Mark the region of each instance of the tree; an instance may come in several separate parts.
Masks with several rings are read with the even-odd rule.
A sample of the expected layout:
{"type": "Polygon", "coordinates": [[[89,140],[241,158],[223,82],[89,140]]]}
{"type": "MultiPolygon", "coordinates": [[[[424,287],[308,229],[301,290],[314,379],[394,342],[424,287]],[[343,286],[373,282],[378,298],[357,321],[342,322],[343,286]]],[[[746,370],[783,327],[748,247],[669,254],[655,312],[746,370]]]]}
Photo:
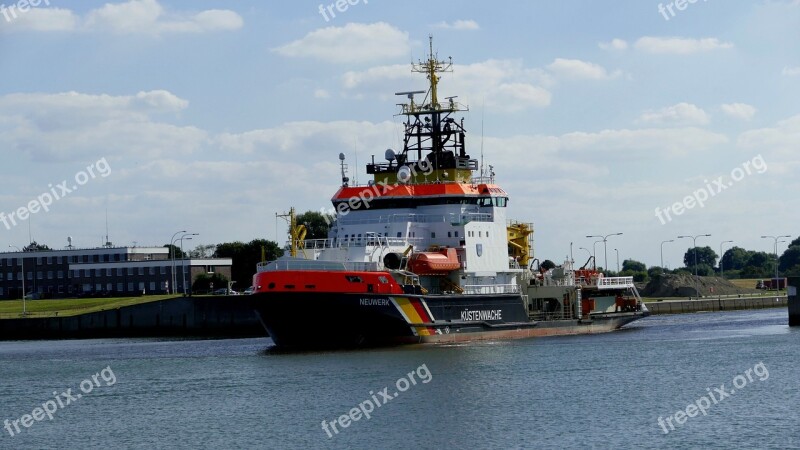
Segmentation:
{"type": "Polygon", "coordinates": [[[656,278],[662,276],[665,272],[664,268],[656,266],[652,266],[654,267],[650,267],[647,271],[647,274],[649,278],[656,278]]]}
{"type": "Polygon", "coordinates": [[[47,245],[43,244],[39,244],[35,241],[32,241],[29,245],[23,248],[23,251],[49,251],[51,250],[47,245]]]}
{"type": "Polygon", "coordinates": [[[257,264],[262,261],[262,247],[264,248],[265,258],[268,261],[273,260],[283,255],[283,251],[276,242],[260,239],[255,239],[246,244],[238,241],[229,243],[218,244],[213,257],[222,258],[232,258],[232,281],[236,281],[236,289],[243,289],[252,284],[252,278],[256,271],[257,264]]]}
{"type": "Polygon", "coordinates": [[[623,271],[643,272],[647,271],[647,267],[644,263],[630,259],[623,261],[622,268],[623,271]]]}
{"type": "Polygon", "coordinates": [[[748,251],[740,247],[732,247],[726,251],[721,259],[721,263],[724,271],[733,270],[741,270],[745,265],[750,254],[748,251]]]}
{"type": "Polygon", "coordinates": [[[692,269],[694,272],[695,258],[695,251],[697,255],[696,261],[698,266],[704,264],[713,267],[716,265],[717,254],[710,247],[706,246],[707,247],[699,247],[691,248],[685,253],[684,260],[685,267],[692,269]]]}
{"type": "Polygon", "coordinates": [[[779,271],[785,271],[800,264],[800,245],[795,245],[789,247],[781,256],[779,260],[779,271]]]}
{"type": "Polygon", "coordinates": [[[216,273],[209,275],[204,273],[197,276],[192,285],[192,291],[201,293],[213,290],[212,289],[212,282],[213,284],[213,289],[226,288],[228,287],[228,279],[224,275],[216,273]]]}
{"type": "Polygon", "coordinates": [[[189,252],[189,256],[193,258],[207,258],[211,256],[216,249],[217,245],[198,245],[195,249],[189,252]]]}
{"type": "Polygon", "coordinates": [[[749,256],[746,262],[746,266],[751,266],[757,268],[761,268],[767,270],[774,267],[774,255],[770,253],[762,252],[750,252],[749,256]]]}
{"type": "Polygon", "coordinates": [[[328,235],[328,231],[333,219],[329,215],[326,219],[326,216],[319,212],[312,211],[308,211],[297,216],[296,219],[298,225],[305,225],[307,232],[306,239],[327,239],[328,235]]]}
{"type": "Polygon", "coordinates": [[[179,247],[174,245],[167,244],[162,247],[169,249],[168,250],[168,254],[171,258],[173,255],[175,259],[179,259],[183,258],[185,254],[184,253],[179,247]]]}

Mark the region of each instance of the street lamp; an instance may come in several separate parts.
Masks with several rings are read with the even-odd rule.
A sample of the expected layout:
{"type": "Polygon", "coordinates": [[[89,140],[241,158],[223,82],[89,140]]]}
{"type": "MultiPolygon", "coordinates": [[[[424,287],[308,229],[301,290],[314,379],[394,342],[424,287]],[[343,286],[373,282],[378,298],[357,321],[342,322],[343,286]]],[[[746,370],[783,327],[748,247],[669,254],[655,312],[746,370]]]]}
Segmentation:
{"type": "Polygon", "coordinates": [[[620,232],[618,233],[614,233],[603,236],[602,235],[592,236],[585,236],[588,238],[602,238],[602,242],[604,243],[604,257],[605,263],[604,267],[607,271],[607,241],[608,237],[613,236],[618,236],[624,234],[620,232]]]}
{"type": "Polygon", "coordinates": [[[22,312],[23,317],[27,315],[26,302],[25,281],[24,258],[24,251],[18,247],[13,245],[9,245],[10,248],[16,248],[22,255],[21,261],[22,275],[22,294],[23,310],[23,314],[22,312]]]}
{"type": "Polygon", "coordinates": [[[618,249],[615,248],[616,256],[617,274],[619,276],[620,269],[619,258],[619,254],[618,249]]]}
{"type": "Polygon", "coordinates": [[[200,233],[187,233],[180,236],[180,247],[182,254],[182,276],[183,292],[185,297],[187,293],[186,285],[185,262],[185,254],[183,253],[183,249],[182,244],[184,239],[191,240],[192,238],[186,236],[196,236],[200,233]]]}
{"type": "Polygon", "coordinates": [[[176,285],[175,262],[175,249],[174,244],[176,240],[176,236],[181,233],[186,233],[186,230],[182,230],[173,234],[173,235],[170,241],[170,250],[172,266],[171,278],[172,288],[172,294],[174,295],[176,292],[176,285]]]}
{"type": "Polygon", "coordinates": [[[697,259],[697,252],[696,239],[699,237],[710,237],[712,234],[701,234],[703,235],[690,236],[686,235],[678,236],[678,238],[691,238],[693,241],[694,265],[695,269],[695,279],[696,291],[698,298],[700,297],[699,286],[698,274],[697,259]]]}
{"type": "Polygon", "coordinates": [[[784,235],[780,236],[761,236],[761,238],[770,238],[774,239],[774,250],[776,259],[775,264],[775,286],[776,292],[779,291],[780,284],[778,280],[778,250],[777,246],[778,242],[778,239],[783,238],[790,238],[790,235],[784,235]]]}
{"type": "Polygon", "coordinates": [[[720,269],[720,276],[723,280],[724,278],[724,274],[723,261],[722,263],[723,257],[722,248],[724,243],[731,243],[735,241],[729,240],[728,241],[724,241],[720,243],[720,261],[719,265],[720,269]]]}
{"type": "Polygon", "coordinates": [[[670,243],[675,241],[671,239],[672,240],[666,240],[661,242],[661,268],[664,269],[663,252],[663,247],[664,243],[670,243]]]}

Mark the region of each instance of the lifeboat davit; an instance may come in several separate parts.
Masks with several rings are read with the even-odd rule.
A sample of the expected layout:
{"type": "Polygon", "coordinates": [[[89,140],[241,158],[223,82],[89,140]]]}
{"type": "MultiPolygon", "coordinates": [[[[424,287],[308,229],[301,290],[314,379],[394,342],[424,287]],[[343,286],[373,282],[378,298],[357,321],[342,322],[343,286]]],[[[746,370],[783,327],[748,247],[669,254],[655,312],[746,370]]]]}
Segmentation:
{"type": "Polygon", "coordinates": [[[452,248],[447,248],[436,251],[430,252],[416,252],[411,255],[408,264],[409,270],[419,275],[446,275],[451,272],[460,268],[460,263],[457,256],[456,249],[452,248]]]}

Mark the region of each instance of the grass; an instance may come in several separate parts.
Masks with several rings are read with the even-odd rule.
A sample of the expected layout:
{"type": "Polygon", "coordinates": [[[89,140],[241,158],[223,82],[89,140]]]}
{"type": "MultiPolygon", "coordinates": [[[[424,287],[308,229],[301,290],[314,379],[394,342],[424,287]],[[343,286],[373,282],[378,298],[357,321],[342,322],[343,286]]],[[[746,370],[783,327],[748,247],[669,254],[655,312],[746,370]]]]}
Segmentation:
{"type": "MultiPolygon", "coordinates": [[[[26,300],[27,317],[54,317],[71,316],[112,309],[157,301],[176,297],[176,295],[155,295],[155,296],[108,298],[70,299],[46,300],[26,300]]],[[[10,301],[0,301],[0,319],[20,318],[23,310],[23,300],[12,300],[10,301]]]]}

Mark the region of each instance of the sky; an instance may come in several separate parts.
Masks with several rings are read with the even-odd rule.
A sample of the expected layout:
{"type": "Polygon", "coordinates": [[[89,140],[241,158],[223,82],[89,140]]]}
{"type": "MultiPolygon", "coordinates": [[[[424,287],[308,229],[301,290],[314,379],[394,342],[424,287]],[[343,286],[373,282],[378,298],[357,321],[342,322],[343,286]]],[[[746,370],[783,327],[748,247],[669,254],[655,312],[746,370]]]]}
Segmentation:
{"type": "Polygon", "coordinates": [[[117,245],[165,245],[177,230],[200,233],[184,247],[260,238],[285,242],[286,226],[275,213],[327,209],[340,183],[338,154],[345,153],[351,178],[366,184],[365,164],[373,155],[381,161],[386,149],[402,149],[397,92],[426,89],[425,76],[411,73],[410,63],[426,57],[429,35],[440,59],[453,58],[453,72],[442,75],[440,97],[455,95],[466,105],[467,153],[493,166],[497,183],[510,194],[509,217],[535,225],[535,256],[561,262],[572,253],[580,265],[594,249],[603,266],[603,244],[585,236],[624,233],[607,239],[609,268],[616,269],[616,255],[659,266],[663,241],[664,265],[678,268],[693,240],[676,236],[711,234],[696,241],[719,252],[720,244],[772,252],[774,241],[760,236],[800,235],[800,156],[800,0],[748,1],[495,1],[491,2],[351,0],[341,2],[169,0],[91,1],[44,0],[0,3],[0,167],[0,247],[25,246],[30,238],[53,248],[64,248],[69,236],[77,247],[96,247],[108,240],[117,245]]]}

